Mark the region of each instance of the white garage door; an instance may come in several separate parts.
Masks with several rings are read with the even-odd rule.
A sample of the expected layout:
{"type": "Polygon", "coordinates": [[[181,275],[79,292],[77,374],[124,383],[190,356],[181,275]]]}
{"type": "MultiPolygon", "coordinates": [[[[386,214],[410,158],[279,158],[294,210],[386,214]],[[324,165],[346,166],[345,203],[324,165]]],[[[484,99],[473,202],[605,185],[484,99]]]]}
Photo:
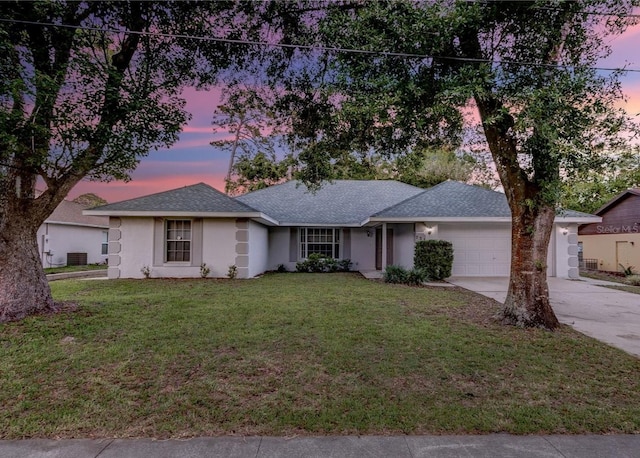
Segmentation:
{"type": "Polygon", "coordinates": [[[467,224],[449,225],[441,224],[438,228],[438,238],[452,242],[454,250],[454,259],[452,271],[452,276],[508,276],[510,271],[510,257],[511,235],[510,227],[504,225],[476,224],[467,224]]]}

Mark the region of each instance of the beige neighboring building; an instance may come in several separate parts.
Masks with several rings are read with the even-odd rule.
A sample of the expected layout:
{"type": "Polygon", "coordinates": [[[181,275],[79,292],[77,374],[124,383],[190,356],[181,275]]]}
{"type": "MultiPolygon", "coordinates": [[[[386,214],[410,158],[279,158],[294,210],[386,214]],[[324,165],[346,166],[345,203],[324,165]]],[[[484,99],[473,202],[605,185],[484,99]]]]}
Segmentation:
{"type": "Polygon", "coordinates": [[[578,232],[579,245],[582,250],[582,264],[587,268],[595,268],[605,271],[620,272],[627,268],[632,267],[635,272],[640,272],[640,188],[626,190],[599,209],[595,214],[602,218],[602,222],[581,225],[578,232]]]}
{"type": "Polygon", "coordinates": [[[40,227],[37,233],[39,252],[43,267],[55,267],[69,265],[78,265],[106,263],[108,250],[108,236],[109,218],[104,216],[93,216],[83,215],[84,206],[71,201],[64,200],[54,211],[40,227]]]}

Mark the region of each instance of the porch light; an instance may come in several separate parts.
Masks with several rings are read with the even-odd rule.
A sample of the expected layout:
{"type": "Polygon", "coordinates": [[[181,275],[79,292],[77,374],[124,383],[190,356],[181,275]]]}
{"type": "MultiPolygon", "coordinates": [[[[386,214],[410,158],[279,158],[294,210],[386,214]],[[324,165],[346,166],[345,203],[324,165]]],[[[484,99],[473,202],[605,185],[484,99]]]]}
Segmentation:
{"type": "Polygon", "coordinates": [[[429,226],[428,226],[424,229],[426,229],[426,233],[429,235],[431,235],[433,231],[433,227],[429,226]]]}
{"type": "Polygon", "coordinates": [[[566,236],[568,233],[569,232],[568,227],[561,227],[560,230],[562,234],[566,236]]]}

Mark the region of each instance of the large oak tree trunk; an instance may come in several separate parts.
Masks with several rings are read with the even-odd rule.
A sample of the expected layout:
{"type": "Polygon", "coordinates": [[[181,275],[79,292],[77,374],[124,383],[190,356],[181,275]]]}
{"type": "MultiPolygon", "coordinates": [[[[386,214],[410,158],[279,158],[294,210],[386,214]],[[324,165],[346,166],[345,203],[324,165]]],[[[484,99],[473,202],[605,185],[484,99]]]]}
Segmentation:
{"type": "Polygon", "coordinates": [[[555,216],[554,208],[548,207],[536,211],[521,204],[518,214],[512,215],[512,251],[509,287],[506,299],[499,318],[505,323],[525,327],[538,327],[552,330],[557,327],[559,323],[550,305],[547,278],[547,262],[548,246],[555,216]]]}
{"type": "MultiPolygon", "coordinates": [[[[501,103],[495,99],[475,97],[478,106],[487,141],[505,192],[512,216],[512,248],[509,287],[503,310],[499,315],[504,323],[525,327],[537,327],[552,330],[560,325],[549,301],[547,277],[547,257],[549,243],[555,217],[555,207],[546,200],[540,182],[531,180],[519,165],[516,141],[511,131],[513,124],[513,118],[506,114],[501,103]]],[[[543,167],[535,162],[537,175],[542,179],[558,173],[555,167],[543,167]]]]}
{"type": "Polygon", "coordinates": [[[56,309],[40,259],[37,242],[37,231],[40,223],[32,220],[33,216],[25,212],[16,212],[4,216],[8,218],[3,225],[0,240],[0,322],[20,319],[33,314],[52,311],[56,309]]]}

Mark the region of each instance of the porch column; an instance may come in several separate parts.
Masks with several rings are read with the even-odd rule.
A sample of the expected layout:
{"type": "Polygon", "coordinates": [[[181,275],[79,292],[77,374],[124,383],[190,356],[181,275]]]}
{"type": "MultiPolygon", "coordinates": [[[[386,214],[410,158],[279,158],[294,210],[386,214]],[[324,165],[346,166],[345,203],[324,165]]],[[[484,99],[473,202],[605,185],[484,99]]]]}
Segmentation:
{"type": "Polygon", "coordinates": [[[381,266],[383,271],[384,271],[387,265],[387,223],[383,223],[382,226],[382,241],[381,266]]]}

